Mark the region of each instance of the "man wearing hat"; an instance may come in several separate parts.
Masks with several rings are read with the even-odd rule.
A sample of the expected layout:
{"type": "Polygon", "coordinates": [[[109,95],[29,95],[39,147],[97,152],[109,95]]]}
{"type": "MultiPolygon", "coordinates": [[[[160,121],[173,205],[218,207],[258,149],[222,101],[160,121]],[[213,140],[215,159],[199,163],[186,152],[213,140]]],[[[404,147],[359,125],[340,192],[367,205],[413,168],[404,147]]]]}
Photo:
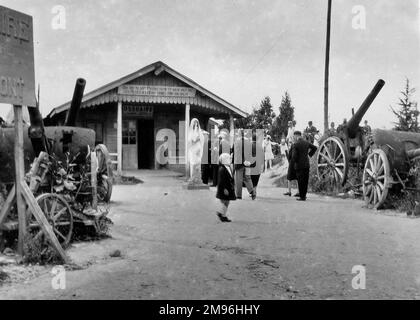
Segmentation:
{"type": "Polygon", "coordinates": [[[235,179],[236,195],[237,199],[242,199],[242,190],[244,183],[250,195],[252,197],[252,201],[256,199],[256,191],[254,188],[251,177],[251,166],[252,164],[245,153],[245,150],[252,150],[252,142],[249,138],[245,137],[244,133],[242,129],[238,129],[237,134],[234,141],[233,156],[233,160],[235,172],[235,179]]]}
{"type": "Polygon", "coordinates": [[[294,134],[297,142],[294,145],[294,151],[292,155],[292,162],[295,167],[297,179],[298,180],[299,196],[298,201],[306,201],[306,196],[308,187],[310,166],[309,157],[311,157],[316,153],[317,147],[312,144],[304,139],[303,139],[301,131],[295,131],[294,134]]]}

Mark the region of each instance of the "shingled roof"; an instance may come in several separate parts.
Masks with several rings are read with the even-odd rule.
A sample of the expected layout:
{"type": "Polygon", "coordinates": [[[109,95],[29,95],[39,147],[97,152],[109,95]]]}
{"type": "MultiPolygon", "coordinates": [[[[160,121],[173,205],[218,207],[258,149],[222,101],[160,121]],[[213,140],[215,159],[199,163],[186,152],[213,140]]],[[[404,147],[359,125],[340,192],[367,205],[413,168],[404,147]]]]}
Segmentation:
{"type": "MultiPolygon", "coordinates": [[[[184,83],[188,86],[200,92],[199,97],[195,98],[189,98],[181,97],[177,100],[173,98],[171,101],[165,101],[164,99],[155,97],[142,97],[143,100],[124,100],[122,101],[139,102],[157,102],[180,103],[190,103],[193,105],[198,104],[203,101],[200,97],[204,97],[207,99],[211,99],[220,109],[224,109],[224,113],[228,114],[232,114],[236,117],[246,117],[247,113],[208,90],[198,84],[194,81],[160,61],[158,61],[147,66],[137,71],[105,85],[84,95],[82,101],[82,108],[100,104],[102,103],[119,101],[120,98],[117,92],[120,86],[127,84],[136,79],[153,72],[157,75],[165,72],[184,83]]],[[[48,114],[47,118],[51,118],[56,115],[66,111],[70,108],[71,100],[55,108],[48,114]]]]}

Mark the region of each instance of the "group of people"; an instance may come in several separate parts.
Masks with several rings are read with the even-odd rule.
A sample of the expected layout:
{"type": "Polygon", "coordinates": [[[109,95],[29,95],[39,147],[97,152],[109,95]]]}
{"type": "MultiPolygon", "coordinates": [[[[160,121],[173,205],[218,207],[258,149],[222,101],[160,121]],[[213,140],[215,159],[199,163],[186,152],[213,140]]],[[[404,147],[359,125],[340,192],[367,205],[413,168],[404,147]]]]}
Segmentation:
{"type": "MultiPolygon", "coordinates": [[[[271,139],[271,136],[267,135],[264,141],[265,165],[265,169],[272,169],[272,162],[275,158],[272,150],[272,147],[276,145],[279,146],[279,154],[281,161],[288,158],[289,151],[294,140],[294,135],[296,131],[295,127],[296,125],[296,121],[288,121],[288,130],[286,138],[282,139],[280,143],[273,142],[271,139]]],[[[304,139],[313,144],[315,143],[315,137],[319,134],[319,130],[314,126],[312,121],[309,121],[308,124],[303,133],[304,139]]]]}
{"type": "MultiPolygon", "coordinates": [[[[319,132],[310,120],[307,127],[303,133],[295,129],[296,122],[288,121],[288,130],[286,138],[281,140],[280,144],[273,141],[269,135],[266,135],[262,143],[256,139],[255,133],[250,137],[245,137],[242,131],[235,139],[233,152],[229,153],[221,150],[229,150],[229,142],[221,135],[218,151],[219,149],[219,164],[213,167],[213,177],[214,186],[217,186],[217,192],[216,196],[220,201],[220,207],[217,211],[217,215],[222,222],[228,222],[232,221],[226,216],[230,201],[242,199],[242,190],[244,184],[252,199],[255,200],[258,183],[261,173],[272,168],[272,162],[274,159],[273,146],[278,145],[280,149],[280,158],[288,160],[288,173],[287,171],[288,191],[283,195],[292,197],[292,181],[297,180],[298,188],[298,192],[294,195],[298,201],[306,201],[308,188],[310,167],[309,157],[311,157],[317,152],[317,146],[313,144],[317,142],[315,138],[319,132]],[[251,150],[245,146],[247,143],[252,145],[252,154],[257,156],[257,160],[251,163],[246,157],[243,150],[251,150]],[[243,146],[241,161],[235,161],[235,155],[238,156],[240,151],[239,146],[243,146]],[[262,152],[256,152],[256,148],[262,147],[262,152]],[[264,155],[259,158],[258,155],[264,155]],[[242,143],[237,144],[242,140],[242,143]],[[232,167],[232,160],[234,164],[232,167]]],[[[334,135],[341,130],[345,130],[348,121],[345,118],[343,122],[336,130],[334,121],[328,131],[328,135],[334,135]]],[[[366,119],[364,125],[361,129],[363,135],[368,136],[372,131],[366,119]]]]}
{"type": "MultiPolygon", "coordinates": [[[[244,184],[252,199],[256,200],[258,182],[261,174],[267,166],[266,162],[272,160],[270,153],[267,161],[267,149],[271,147],[273,143],[270,136],[266,136],[263,143],[261,143],[254,132],[251,137],[247,137],[240,131],[235,139],[233,148],[231,153],[225,152],[221,152],[219,159],[219,164],[217,170],[217,191],[216,196],[220,201],[220,206],[217,211],[217,215],[222,222],[231,222],[227,215],[227,212],[230,202],[238,199],[242,199],[242,189],[244,184]],[[252,154],[248,155],[244,150],[252,150],[252,154]]],[[[282,143],[289,163],[288,181],[297,180],[299,192],[297,201],[306,201],[306,196],[308,188],[310,163],[309,165],[309,158],[315,154],[317,147],[305,139],[300,131],[294,131],[292,135],[288,134],[287,140],[281,143],[279,148],[282,148],[282,143]],[[287,141],[290,146],[285,145],[287,141]]],[[[291,196],[291,188],[286,195],[291,196]]],[[[223,143],[223,136],[221,138],[221,143],[223,143]]]]}
{"type": "MultiPolygon", "coordinates": [[[[335,135],[339,132],[344,130],[344,128],[348,126],[347,120],[348,119],[344,118],[342,124],[340,124],[336,129],[335,124],[335,122],[331,122],[327,134],[330,136],[335,135]]],[[[368,135],[372,133],[372,131],[371,127],[368,123],[368,119],[364,121],[364,126],[361,127],[363,135],[368,135]]]]}
{"type": "Polygon", "coordinates": [[[232,222],[227,216],[227,212],[230,202],[238,199],[242,199],[243,186],[245,186],[250,197],[255,200],[257,196],[257,189],[260,177],[264,169],[264,161],[265,154],[263,148],[264,144],[261,137],[257,136],[256,131],[246,133],[242,130],[238,130],[231,148],[226,135],[219,135],[219,145],[216,151],[220,152],[219,161],[217,168],[217,177],[213,177],[213,184],[216,183],[217,189],[216,197],[220,200],[220,206],[217,211],[217,215],[222,222],[232,222]]]}

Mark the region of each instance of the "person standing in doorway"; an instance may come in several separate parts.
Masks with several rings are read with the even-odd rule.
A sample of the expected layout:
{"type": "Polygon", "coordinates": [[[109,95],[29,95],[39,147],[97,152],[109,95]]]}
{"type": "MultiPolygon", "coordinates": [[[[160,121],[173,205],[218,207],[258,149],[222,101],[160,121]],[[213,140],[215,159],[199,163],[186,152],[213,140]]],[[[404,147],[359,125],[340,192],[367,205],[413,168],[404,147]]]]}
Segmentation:
{"type": "Polygon", "coordinates": [[[314,145],[307,141],[303,139],[301,131],[296,131],[294,135],[296,140],[296,142],[294,146],[294,150],[292,154],[292,162],[294,165],[296,172],[296,176],[298,181],[299,195],[298,201],[306,201],[307,189],[308,189],[309,175],[310,168],[309,157],[312,157],[315,153],[317,149],[314,145]]]}
{"type": "Polygon", "coordinates": [[[235,185],[233,173],[231,165],[231,154],[223,153],[219,159],[220,164],[218,174],[218,178],[217,191],[216,198],[220,200],[220,207],[217,211],[217,215],[221,222],[232,222],[227,216],[227,212],[230,202],[236,200],[235,189],[235,185]]]}
{"type": "Polygon", "coordinates": [[[203,146],[203,153],[201,163],[201,168],[202,180],[203,184],[208,185],[210,176],[211,176],[211,141],[209,137],[209,133],[208,132],[203,130],[204,141],[203,146]]]}

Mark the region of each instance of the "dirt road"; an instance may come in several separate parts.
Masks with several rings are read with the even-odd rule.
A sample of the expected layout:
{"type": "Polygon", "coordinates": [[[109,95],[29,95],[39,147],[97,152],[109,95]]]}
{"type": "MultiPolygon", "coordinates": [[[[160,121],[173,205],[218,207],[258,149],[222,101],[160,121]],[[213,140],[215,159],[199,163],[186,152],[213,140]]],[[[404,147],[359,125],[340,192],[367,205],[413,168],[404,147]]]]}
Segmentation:
{"type": "Polygon", "coordinates": [[[99,242],[77,244],[69,251],[70,257],[84,269],[66,272],[66,290],[54,290],[51,285],[52,276],[48,268],[38,277],[27,282],[0,287],[0,298],[5,299],[257,299],[420,299],[420,221],[390,212],[376,212],[362,208],[362,201],[335,199],[311,195],[308,202],[303,203],[282,195],[284,190],[272,187],[268,179],[263,179],[256,201],[245,199],[231,204],[230,215],[234,222],[227,224],[219,223],[215,215],[215,191],[186,191],[182,189],[183,181],[179,178],[149,174],[144,179],[146,183],[135,186],[117,186],[113,195],[114,204],[110,216],[114,222],[111,238],[99,242]],[[352,286],[352,269],[356,264],[366,267],[366,290],[355,290],[352,286]],[[117,249],[122,251],[122,257],[112,259],[108,254],[117,249]]]}

